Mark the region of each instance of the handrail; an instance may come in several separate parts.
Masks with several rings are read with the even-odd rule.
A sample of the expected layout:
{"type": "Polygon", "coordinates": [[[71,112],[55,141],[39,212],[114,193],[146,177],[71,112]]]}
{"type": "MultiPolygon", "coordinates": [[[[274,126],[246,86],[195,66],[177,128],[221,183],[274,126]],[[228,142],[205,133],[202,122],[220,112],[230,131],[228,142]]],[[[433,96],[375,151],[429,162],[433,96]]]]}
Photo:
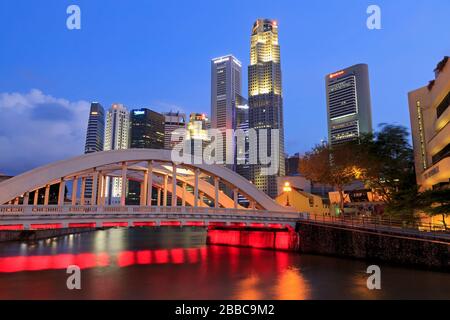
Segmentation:
{"type": "Polygon", "coordinates": [[[82,218],[84,215],[95,218],[119,216],[127,216],[131,217],[136,216],[149,215],[156,218],[172,216],[181,218],[203,218],[244,219],[252,220],[261,219],[279,221],[283,219],[290,222],[295,221],[306,221],[332,225],[363,229],[375,230],[387,232],[400,232],[405,234],[422,236],[427,233],[431,236],[435,236],[439,238],[450,238],[450,230],[445,230],[442,225],[437,224],[417,222],[413,224],[406,224],[402,220],[389,218],[377,217],[339,217],[323,215],[312,215],[308,213],[284,212],[279,212],[263,210],[226,208],[194,207],[134,206],[82,206],[78,205],[74,206],[70,205],[59,206],[53,205],[44,206],[2,205],[0,208],[0,221],[5,219],[30,217],[32,218],[60,216],[66,218],[82,218]]]}

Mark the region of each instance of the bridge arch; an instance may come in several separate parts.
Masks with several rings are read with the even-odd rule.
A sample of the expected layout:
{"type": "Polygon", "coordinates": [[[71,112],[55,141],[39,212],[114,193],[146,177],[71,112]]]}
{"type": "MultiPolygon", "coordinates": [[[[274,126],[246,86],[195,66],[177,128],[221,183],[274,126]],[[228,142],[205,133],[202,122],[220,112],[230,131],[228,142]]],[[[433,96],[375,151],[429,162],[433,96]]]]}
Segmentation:
{"type": "MultiPolygon", "coordinates": [[[[279,212],[292,210],[279,205],[268,196],[257,188],[244,178],[224,166],[201,164],[177,164],[171,161],[171,150],[139,149],[128,149],[101,152],[89,154],[57,162],[40,167],[0,183],[0,204],[18,204],[20,200],[24,204],[32,204],[37,205],[39,190],[45,189],[44,204],[48,206],[50,186],[59,184],[58,205],[65,205],[64,192],[67,181],[72,183],[72,199],[68,199],[72,205],[78,204],[85,205],[88,201],[92,205],[107,205],[106,200],[112,198],[106,187],[108,179],[115,179],[119,181],[136,181],[140,186],[140,197],[139,201],[141,206],[152,206],[152,191],[155,187],[158,191],[156,206],[176,206],[179,202],[183,206],[202,207],[208,205],[202,200],[206,198],[217,208],[225,208],[246,209],[239,205],[238,200],[239,195],[245,197],[250,203],[249,209],[259,209],[279,212]],[[92,179],[92,195],[90,199],[85,198],[86,181],[92,179]],[[226,186],[228,193],[221,190],[219,186],[226,186]],[[169,194],[177,197],[171,197],[171,204],[167,203],[169,194]],[[82,191],[77,195],[80,183],[82,191]]],[[[126,183],[121,185],[120,205],[125,205],[126,183]]]]}

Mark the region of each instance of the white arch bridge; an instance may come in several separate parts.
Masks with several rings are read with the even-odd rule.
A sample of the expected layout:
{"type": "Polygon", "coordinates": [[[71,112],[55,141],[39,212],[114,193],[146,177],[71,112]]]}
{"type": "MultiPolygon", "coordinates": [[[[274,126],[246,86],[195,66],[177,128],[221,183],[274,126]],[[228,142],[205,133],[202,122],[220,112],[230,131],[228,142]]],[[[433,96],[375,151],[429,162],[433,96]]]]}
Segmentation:
{"type": "Polygon", "coordinates": [[[223,166],[200,164],[178,164],[171,161],[171,150],[129,149],[94,153],[50,164],[19,175],[0,184],[0,230],[44,229],[74,227],[149,226],[206,226],[219,225],[279,228],[294,226],[300,215],[291,209],[279,205],[244,178],[223,166]],[[133,180],[136,205],[127,205],[127,187],[133,180]],[[112,190],[110,181],[115,181],[115,185],[120,188],[116,204],[111,196],[112,190]],[[72,190],[67,198],[66,187],[72,190]],[[245,200],[246,206],[241,205],[239,200],[245,200]]]}

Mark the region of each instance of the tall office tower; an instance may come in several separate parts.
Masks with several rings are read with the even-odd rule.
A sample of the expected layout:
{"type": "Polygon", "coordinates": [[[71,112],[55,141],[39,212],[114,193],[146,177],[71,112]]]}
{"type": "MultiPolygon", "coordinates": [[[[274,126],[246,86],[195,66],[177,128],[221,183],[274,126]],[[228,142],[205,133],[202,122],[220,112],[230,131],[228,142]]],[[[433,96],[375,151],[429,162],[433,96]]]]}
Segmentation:
{"type": "Polygon", "coordinates": [[[175,130],[180,129],[186,129],[186,116],[184,113],[176,112],[168,112],[163,114],[165,118],[164,131],[164,149],[172,150],[175,145],[185,137],[179,135],[172,138],[172,134],[175,130]],[[171,141],[174,140],[174,142],[171,141]]]}
{"type": "MultiPolygon", "coordinates": [[[[91,104],[88,124],[86,137],[85,150],[85,154],[103,151],[104,145],[105,122],[105,118],[104,109],[99,102],[92,102],[91,104]]],[[[92,195],[92,178],[87,178],[85,184],[85,198],[90,199],[92,195]]]]}
{"type": "Polygon", "coordinates": [[[131,111],[130,116],[130,148],[164,149],[164,129],[165,117],[161,114],[143,107],[142,109],[136,109],[131,111]]]}
{"type": "MultiPolygon", "coordinates": [[[[130,112],[130,148],[135,149],[164,149],[164,125],[165,117],[161,114],[146,108],[142,108],[140,109],[135,109],[130,112]]],[[[128,190],[126,200],[127,205],[140,205],[140,193],[141,191],[140,182],[131,180],[128,180],[128,190]]]]}
{"type": "Polygon", "coordinates": [[[250,180],[250,165],[248,164],[249,156],[249,139],[247,134],[249,127],[249,110],[248,101],[244,98],[240,96],[237,96],[236,109],[236,130],[241,130],[246,133],[245,142],[244,146],[237,144],[235,149],[236,161],[236,172],[248,180],[250,180]],[[244,162],[246,163],[239,163],[244,162]]]}
{"type": "Polygon", "coordinates": [[[371,99],[369,81],[369,76],[368,65],[364,64],[359,64],[336,72],[326,76],[326,87],[328,126],[328,134],[329,144],[332,146],[358,139],[362,133],[372,133],[371,99]]]}
{"type": "Polygon", "coordinates": [[[445,57],[437,66],[435,70],[435,80],[431,81],[428,86],[423,87],[409,93],[409,106],[416,173],[417,183],[422,191],[433,189],[450,188],[450,61],[449,57],[445,57]]]}
{"type": "MultiPolygon", "coordinates": [[[[111,108],[108,110],[106,118],[105,143],[104,150],[106,151],[111,150],[128,149],[129,145],[129,126],[130,116],[128,110],[121,104],[113,104],[111,108]]],[[[121,178],[112,178],[111,181],[108,177],[107,182],[108,187],[107,191],[107,195],[109,203],[112,204],[113,200],[121,197],[121,193],[122,183],[121,178]]]]}
{"type": "MultiPolygon", "coordinates": [[[[211,127],[223,131],[223,141],[226,142],[226,130],[235,130],[237,125],[236,120],[236,108],[239,97],[241,94],[241,69],[242,65],[240,61],[231,55],[221,57],[211,60],[211,127]]],[[[224,143],[223,148],[218,150],[218,154],[225,162],[227,158],[235,160],[235,143],[228,144],[224,143]]],[[[231,169],[236,170],[236,161],[232,164],[226,164],[231,169]]]]}
{"type": "Polygon", "coordinates": [[[265,155],[269,155],[278,153],[278,173],[274,175],[265,175],[262,169],[267,166],[259,164],[250,166],[250,180],[258,188],[274,198],[278,195],[277,180],[277,176],[284,176],[285,172],[284,134],[283,113],[283,106],[280,57],[280,48],[278,38],[278,26],[276,21],[265,19],[258,19],[253,26],[251,40],[250,65],[248,69],[249,79],[248,83],[249,101],[249,127],[256,130],[259,137],[259,130],[266,129],[268,133],[267,148],[262,148],[258,145],[258,153],[265,155]],[[279,138],[273,145],[271,142],[271,129],[279,129],[279,138]]]}

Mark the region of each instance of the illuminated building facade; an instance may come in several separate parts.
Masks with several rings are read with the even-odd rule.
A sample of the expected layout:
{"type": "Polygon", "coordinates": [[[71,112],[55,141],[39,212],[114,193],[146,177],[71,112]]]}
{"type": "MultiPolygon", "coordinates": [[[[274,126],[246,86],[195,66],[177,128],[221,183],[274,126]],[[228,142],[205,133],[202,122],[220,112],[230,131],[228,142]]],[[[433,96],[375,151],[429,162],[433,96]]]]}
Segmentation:
{"type": "Polygon", "coordinates": [[[248,69],[249,78],[248,82],[249,104],[249,127],[256,130],[259,135],[259,130],[264,129],[268,130],[268,141],[266,150],[259,148],[258,152],[269,155],[274,151],[278,151],[279,157],[279,169],[277,175],[270,176],[262,174],[261,170],[264,166],[260,164],[255,165],[251,165],[249,170],[251,182],[259,189],[274,198],[278,195],[277,180],[277,176],[284,176],[285,170],[283,108],[280,56],[280,48],[278,40],[278,26],[276,21],[265,19],[259,19],[253,24],[251,39],[250,62],[248,69]],[[271,144],[271,129],[279,129],[279,139],[277,143],[271,144]]]}
{"type": "MultiPolygon", "coordinates": [[[[91,104],[89,117],[86,137],[85,150],[85,154],[103,151],[104,146],[105,124],[105,114],[104,109],[100,103],[96,102],[92,102],[91,104]]],[[[85,184],[85,197],[89,200],[92,196],[92,178],[87,178],[85,184]]]]}
{"type": "MultiPolygon", "coordinates": [[[[129,147],[129,129],[130,115],[126,107],[121,104],[113,104],[107,113],[106,120],[105,141],[104,150],[107,151],[111,150],[128,149],[129,147]]],[[[120,198],[121,196],[122,185],[121,178],[112,178],[110,182],[109,176],[107,182],[108,186],[107,195],[111,204],[112,198],[120,198]]]]}
{"type": "Polygon", "coordinates": [[[198,156],[203,155],[203,151],[210,141],[210,137],[209,136],[208,131],[211,127],[210,121],[206,114],[196,113],[191,113],[190,116],[189,121],[187,125],[187,132],[186,139],[191,146],[191,154],[202,151],[200,155],[199,153],[198,156]],[[199,150],[196,149],[196,146],[198,146],[199,150]]]}
{"type": "Polygon", "coordinates": [[[372,127],[371,102],[368,65],[364,64],[359,64],[326,76],[326,88],[328,127],[328,134],[329,144],[332,146],[358,139],[362,133],[372,133],[372,127]]]}
{"type": "Polygon", "coordinates": [[[177,143],[179,141],[184,137],[179,136],[173,138],[176,140],[172,143],[172,135],[175,130],[180,129],[186,129],[186,114],[178,112],[168,112],[163,114],[165,118],[164,121],[165,121],[164,126],[164,149],[167,149],[171,150],[177,143]]]}
{"type": "Polygon", "coordinates": [[[409,93],[409,106],[414,152],[417,182],[422,191],[432,189],[446,188],[450,187],[450,64],[449,57],[445,57],[437,66],[435,70],[435,80],[431,81],[428,86],[423,87],[409,93]]]}

